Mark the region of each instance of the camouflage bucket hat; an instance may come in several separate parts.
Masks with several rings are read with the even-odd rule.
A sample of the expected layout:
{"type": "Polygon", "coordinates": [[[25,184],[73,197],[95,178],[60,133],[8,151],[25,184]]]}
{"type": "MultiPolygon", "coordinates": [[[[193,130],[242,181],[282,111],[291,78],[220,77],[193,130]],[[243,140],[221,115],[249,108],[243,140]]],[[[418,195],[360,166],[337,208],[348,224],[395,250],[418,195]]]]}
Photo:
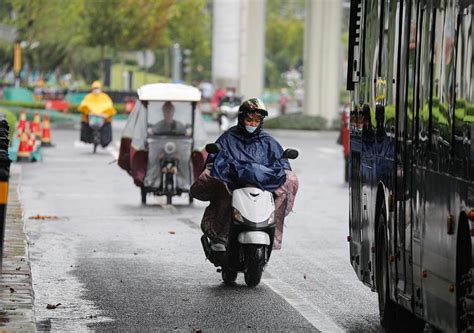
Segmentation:
{"type": "Polygon", "coordinates": [[[258,98],[252,98],[243,102],[239,108],[239,113],[243,114],[258,113],[262,115],[264,117],[268,116],[268,112],[267,112],[265,104],[258,98]]]}

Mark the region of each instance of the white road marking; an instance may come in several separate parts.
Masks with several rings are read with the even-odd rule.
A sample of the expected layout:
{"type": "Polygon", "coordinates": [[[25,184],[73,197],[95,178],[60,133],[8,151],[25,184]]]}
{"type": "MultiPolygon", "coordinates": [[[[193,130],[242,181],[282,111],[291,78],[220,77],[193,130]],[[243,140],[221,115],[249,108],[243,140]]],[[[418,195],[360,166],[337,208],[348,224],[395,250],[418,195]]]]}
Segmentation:
{"type": "Polygon", "coordinates": [[[342,149],[336,149],[330,148],[320,147],[316,149],[319,152],[325,154],[337,155],[342,153],[342,149]]]}
{"type": "MultiPolygon", "coordinates": [[[[114,142],[114,144],[110,146],[108,146],[105,150],[110,154],[116,159],[118,159],[119,155],[119,151],[120,143],[118,142],[114,142]]],[[[74,142],[74,148],[85,149],[91,149],[91,144],[85,143],[81,141],[77,140],[75,141],[74,142]]]]}
{"type": "Polygon", "coordinates": [[[110,146],[105,149],[116,159],[118,159],[119,155],[119,152],[117,148],[110,146]]]}
{"type": "Polygon", "coordinates": [[[299,295],[295,289],[286,283],[266,272],[265,271],[262,282],[285,300],[317,329],[323,332],[344,332],[344,330],[335,323],[326,315],[319,310],[318,307],[313,304],[303,297],[299,295]]]}
{"type": "Polygon", "coordinates": [[[75,140],[74,143],[74,147],[77,148],[89,148],[90,146],[91,145],[78,140],[75,140]]]}

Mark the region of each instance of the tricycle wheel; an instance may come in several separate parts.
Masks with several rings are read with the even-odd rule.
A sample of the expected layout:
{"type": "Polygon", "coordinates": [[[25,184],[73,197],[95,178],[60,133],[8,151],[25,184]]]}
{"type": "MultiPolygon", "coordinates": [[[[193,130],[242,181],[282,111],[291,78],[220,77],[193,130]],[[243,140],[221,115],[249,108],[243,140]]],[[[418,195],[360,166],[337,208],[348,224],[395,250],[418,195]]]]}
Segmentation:
{"type": "Polygon", "coordinates": [[[167,196],[167,205],[171,205],[172,203],[172,196],[173,195],[169,194],[167,196]]]}
{"type": "Polygon", "coordinates": [[[192,204],[193,202],[193,198],[190,192],[189,194],[189,198],[188,201],[189,199],[189,204],[192,204]]]}
{"type": "Polygon", "coordinates": [[[146,204],[147,191],[146,190],[144,187],[141,187],[141,200],[142,204],[146,204]]]}

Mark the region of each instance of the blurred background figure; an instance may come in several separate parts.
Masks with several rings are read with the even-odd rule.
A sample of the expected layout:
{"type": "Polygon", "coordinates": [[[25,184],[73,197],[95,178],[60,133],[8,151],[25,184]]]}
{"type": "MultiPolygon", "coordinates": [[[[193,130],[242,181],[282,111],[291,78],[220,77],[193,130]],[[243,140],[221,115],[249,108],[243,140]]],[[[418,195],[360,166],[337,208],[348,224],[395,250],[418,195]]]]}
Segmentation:
{"type": "Polygon", "coordinates": [[[290,100],[290,98],[288,94],[287,89],[283,88],[280,93],[279,100],[279,109],[280,115],[285,115],[287,112],[288,104],[290,100]]]}

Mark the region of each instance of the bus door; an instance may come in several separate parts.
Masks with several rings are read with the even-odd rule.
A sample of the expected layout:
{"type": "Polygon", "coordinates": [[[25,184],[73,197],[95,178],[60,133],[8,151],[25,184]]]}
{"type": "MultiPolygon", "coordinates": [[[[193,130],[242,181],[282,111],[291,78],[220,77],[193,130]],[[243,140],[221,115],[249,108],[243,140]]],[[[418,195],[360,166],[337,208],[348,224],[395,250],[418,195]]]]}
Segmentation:
{"type": "Polygon", "coordinates": [[[397,266],[397,291],[399,303],[408,309],[412,309],[412,258],[411,235],[412,230],[411,217],[411,191],[412,169],[412,146],[413,98],[415,59],[416,44],[411,37],[412,23],[416,32],[416,0],[400,1],[398,53],[397,75],[396,80],[397,84],[396,107],[396,144],[395,193],[394,197],[396,201],[395,209],[396,233],[396,251],[395,255],[397,266]],[[415,5],[415,11],[411,10],[415,5]]]}

